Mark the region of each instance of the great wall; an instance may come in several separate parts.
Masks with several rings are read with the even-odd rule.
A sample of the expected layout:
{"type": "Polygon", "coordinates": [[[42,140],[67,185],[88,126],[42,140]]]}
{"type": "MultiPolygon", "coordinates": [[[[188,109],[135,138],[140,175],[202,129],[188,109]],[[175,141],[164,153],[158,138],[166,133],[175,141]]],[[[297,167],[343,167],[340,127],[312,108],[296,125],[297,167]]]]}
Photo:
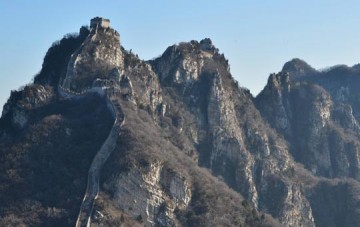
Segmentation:
{"type": "MultiPolygon", "coordinates": [[[[63,86],[59,82],[58,91],[59,96],[65,99],[78,99],[93,93],[105,98],[108,108],[112,114],[114,119],[114,122],[109,134],[99,150],[96,154],[92,162],[88,172],[88,180],[86,189],[76,223],[76,227],[90,226],[94,202],[98,195],[99,191],[99,184],[101,169],[115,148],[117,139],[119,136],[120,130],[125,121],[125,117],[118,100],[120,90],[120,86],[114,86],[108,87],[104,86],[100,87],[94,86],[91,88],[84,89],[80,92],[75,92],[70,89],[70,84],[72,83],[74,74],[74,61],[70,60],[68,64],[66,75],[63,82],[63,86]]],[[[97,29],[98,26],[93,25],[95,23],[92,19],[91,24],[92,29],[97,29]]],[[[81,48],[74,52],[71,59],[77,54],[81,48]]],[[[102,20],[96,20],[100,22],[99,26],[102,26],[102,20]]]]}

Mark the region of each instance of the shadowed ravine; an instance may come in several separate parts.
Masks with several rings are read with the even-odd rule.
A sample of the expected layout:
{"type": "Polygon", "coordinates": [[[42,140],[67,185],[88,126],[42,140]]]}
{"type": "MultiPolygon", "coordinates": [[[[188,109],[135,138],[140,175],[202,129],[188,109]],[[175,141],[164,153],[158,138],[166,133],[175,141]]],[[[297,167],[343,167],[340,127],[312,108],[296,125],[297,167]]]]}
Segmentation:
{"type": "Polygon", "coordinates": [[[182,42],[168,47],[160,57],[147,61],[142,60],[135,54],[121,46],[119,33],[109,26],[109,20],[97,17],[90,20],[90,27],[83,26],[78,35],[68,35],[51,46],[44,59],[42,70],[34,79],[34,83],[12,92],[0,119],[0,226],[214,226],[242,226],[261,227],[270,226],[349,227],[360,226],[360,106],[359,102],[360,66],[338,66],[325,71],[317,71],[301,59],[294,59],[285,64],[281,72],[272,74],[262,92],[256,98],[232,77],[229,62],[209,38],[198,41],[182,42]]]}
{"type": "MultiPolygon", "coordinates": [[[[109,134],[99,150],[96,154],[88,171],[88,181],[86,190],[80,209],[76,223],[76,227],[86,226],[90,226],[93,207],[94,202],[99,192],[99,184],[101,169],[116,146],[116,141],[119,136],[120,129],[124,122],[125,121],[123,112],[119,103],[117,103],[116,95],[120,88],[116,87],[94,87],[90,89],[85,89],[80,92],[75,92],[70,89],[70,85],[73,81],[73,76],[74,72],[73,69],[75,60],[71,59],[68,64],[66,77],[63,82],[63,87],[59,83],[58,92],[60,96],[66,99],[78,98],[82,96],[85,96],[91,93],[95,93],[106,98],[107,106],[114,118],[114,122],[109,134]]],[[[76,58],[76,56],[81,49],[81,47],[71,56],[76,58]]]]}
{"type": "Polygon", "coordinates": [[[115,109],[115,115],[116,117],[112,128],[107,138],[94,158],[89,170],[88,175],[88,182],[87,187],[83,201],[80,210],[76,224],[76,226],[90,226],[91,219],[91,215],[93,207],[94,201],[97,197],[99,190],[99,186],[100,174],[102,167],[116,146],[116,141],[118,137],[121,126],[124,122],[124,118],[119,119],[119,117],[122,113],[120,107],[116,108],[113,105],[109,96],[107,100],[113,108],[110,109],[115,109]]]}
{"type": "Polygon", "coordinates": [[[114,122],[111,130],[108,136],[95,156],[90,167],[88,174],[88,181],[86,190],[80,210],[76,223],[76,227],[86,226],[90,226],[92,209],[93,209],[93,205],[99,191],[99,186],[100,174],[102,167],[116,146],[116,141],[119,135],[120,129],[124,122],[125,121],[123,113],[119,104],[116,103],[115,92],[116,88],[107,88],[100,90],[92,89],[94,90],[88,90],[78,94],[67,90],[59,86],[59,92],[62,97],[67,98],[76,98],[90,93],[95,92],[101,95],[106,95],[107,106],[112,113],[114,117],[114,122]]]}

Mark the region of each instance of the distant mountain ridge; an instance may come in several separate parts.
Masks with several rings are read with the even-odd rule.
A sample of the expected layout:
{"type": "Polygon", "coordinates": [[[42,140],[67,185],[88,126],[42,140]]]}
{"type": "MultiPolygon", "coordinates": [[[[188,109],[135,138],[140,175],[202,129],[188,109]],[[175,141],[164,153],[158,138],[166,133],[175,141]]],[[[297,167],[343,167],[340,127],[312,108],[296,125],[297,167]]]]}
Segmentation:
{"type": "Polygon", "coordinates": [[[146,62],[121,46],[119,33],[110,27],[110,21],[95,17],[90,28],[82,27],[78,36],[67,36],[51,47],[45,56],[42,69],[31,84],[18,91],[14,91],[5,105],[0,121],[0,223],[9,226],[311,226],[360,226],[360,142],[359,67],[338,66],[325,71],[317,71],[303,60],[294,59],[286,63],[280,73],[270,75],[267,84],[257,97],[253,97],[248,89],[239,87],[230,72],[228,61],[208,38],[198,41],[184,42],[168,47],[160,57],[146,62]]]}

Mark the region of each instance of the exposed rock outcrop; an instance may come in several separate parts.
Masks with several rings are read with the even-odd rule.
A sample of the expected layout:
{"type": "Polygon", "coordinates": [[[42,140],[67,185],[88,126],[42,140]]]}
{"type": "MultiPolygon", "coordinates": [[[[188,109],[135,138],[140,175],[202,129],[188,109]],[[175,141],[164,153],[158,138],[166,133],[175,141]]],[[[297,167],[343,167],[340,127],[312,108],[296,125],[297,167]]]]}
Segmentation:
{"type": "Polygon", "coordinates": [[[39,108],[49,103],[54,100],[55,95],[53,90],[54,89],[48,86],[36,85],[27,85],[22,90],[18,91],[12,91],[10,98],[4,106],[2,114],[2,117],[8,121],[9,127],[14,127],[18,129],[24,128],[27,124],[30,118],[29,111],[39,108]]]}
{"type": "MultiPolygon", "coordinates": [[[[228,185],[237,190],[248,199],[253,207],[265,209],[265,202],[270,195],[265,193],[264,186],[268,178],[274,177],[292,168],[292,159],[284,142],[276,137],[275,133],[266,126],[252,102],[252,98],[249,92],[243,88],[239,88],[230,75],[227,61],[211,44],[210,48],[206,48],[206,59],[203,54],[204,49],[202,43],[210,41],[203,41],[199,43],[192,41],[188,43],[184,43],[168,48],[162,56],[152,62],[155,69],[159,74],[166,91],[175,88],[177,93],[172,96],[180,99],[186,105],[182,111],[193,115],[196,123],[191,126],[197,135],[196,140],[189,138],[197,143],[200,165],[206,166],[211,169],[214,174],[223,178],[228,185]],[[184,64],[188,58],[192,59],[193,65],[184,64]]],[[[284,183],[286,190],[292,191],[297,190],[299,198],[302,202],[292,206],[280,206],[284,208],[273,213],[274,217],[278,218],[286,225],[295,226],[300,223],[291,222],[289,216],[301,213],[307,225],[313,224],[310,207],[304,195],[300,189],[300,185],[296,186],[284,183]],[[301,209],[305,205],[309,209],[301,209]]]]}
{"type": "Polygon", "coordinates": [[[338,66],[319,72],[300,59],[294,59],[284,65],[282,72],[270,76],[264,89],[255,99],[247,89],[240,87],[230,73],[229,63],[209,39],[179,43],[170,47],[159,57],[150,61],[145,61],[121,47],[119,33],[108,26],[108,21],[106,26],[92,26],[91,31],[83,27],[79,35],[66,37],[51,47],[45,57],[42,71],[35,78],[35,83],[13,92],[4,108],[0,123],[0,222],[8,226],[20,225],[83,226],[341,226],[357,226],[359,222],[360,133],[359,76],[359,66],[350,67],[338,66]]]}
{"type": "Polygon", "coordinates": [[[80,91],[90,87],[95,79],[100,78],[100,79],[107,78],[110,72],[116,68],[123,68],[123,58],[120,46],[120,36],[115,29],[98,27],[97,28],[93,28],[88,36],[79,48],[73,54],[68,64],[65,79],[64,77],[63,88],[80,91]]]}
{"type": "Polygon", "coordinates": [[[275,86],[271,78],[276,77],[280,78],[284,77],[285,73],[275,74],[271,75],[268,84],[256,99],[257,106],[265,119],[281,134],[290,142],[293,156],[307,168],[317,175],[329,177],[335,177],[346,176],[351,177],[358,176],[358,158],[359,152],[356,148],[358,134],[358,122],[353,113],[353,107],[357,108],[357,103],[353,101],[353,98],[348,88],[343,87],[347,84],[348,78],[340,78],[341,75],[336,76],[333,70],[337,71],[338,68],[313,75],[310,71],[306,73],[302,79],[293,79],[290,73],[285,82],[278,78],[276,84],[280,84],[280,86],[275,86]],[[330,77],[337,78],[334,82],[324,80],[326,76],[330,77]],[[344,80],[346,83],[340,83],[339,80],[344,80]],[[285,125],[280,123],[285,121],[285,125]],[[283,89],[284,85],[287,89],[283,89]]]}
{"type": "Polygon", "coordinates": [[[174,210],[178,209],[182,210],[187,208],[191,199],[191,184],[183,177],[178,175],[178,174],[165,169],[161,163],[153,163],[144,168],[140,167],[135,167],[131,168],[130,172],[123,174],[115,180],[105,184],[104,187],[106,190],[113,191],[114,201],[117,207],[125,211],[134,218],[140,218],[145,222],[154,225],[169,226],[176,225],[174,210]]]}

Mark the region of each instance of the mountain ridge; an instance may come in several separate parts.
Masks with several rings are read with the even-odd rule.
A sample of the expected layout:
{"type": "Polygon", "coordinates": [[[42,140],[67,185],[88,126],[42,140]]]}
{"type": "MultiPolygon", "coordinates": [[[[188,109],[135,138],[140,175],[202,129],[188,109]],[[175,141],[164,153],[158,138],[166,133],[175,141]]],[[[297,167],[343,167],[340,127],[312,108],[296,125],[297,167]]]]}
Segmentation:
{"type": "Polygon", "coordinates": [[[121,46],[119,34],[110,27],[99,25],[81,28],[79,36],[66,37],[49,49],[44,60],[43,68],[32,84],[12,94],[4,108],[0,123],[0,160],[3,172],[0,177],[5,184],[0,188],[0,220],[8,225],[57,226],[75,225],[80,226],[134,226],[138,225],[157,226],[357,226],[360,215],[358,196],[360,192],[359,169],[360,146],[356,141],[359,135],[358,119],[360,107],[357,102],[356,81],[357,70],[333,70],[319,73],[302,60],[297,59],[285,64],[283,72],[270,75],[267,86],[256,98],[246,89],[240,87],[231,74],[227,60],[208,38],[170,46],[160,57],[146,62],[121,46]],[[113,112],[111,106],[115,106],[116,115],[126,117],[109,145],[105,139],[109,136],[113,112]],[[91,163],[105,144],[109,155],[96,167],[97,175],[93,175],[91,163]],[[92,194],[91,211],[81,212],[81,199],[87,194],[92,194]],[[99,189],[95,194],[86,190],[87,175],[92,183],[95,178],[99,189]],[[24,189],[32,185],[29,193],[10,192],[9,188],[19,184],[24,189]],[[56,198],[48,199],[52,193],[69,199],[61,203],[56,198]],[[58,168],[49,175],[43,174],[54,166],[58,168]],[[338,219],[327,220],[328,211],[338,219]],[[48,188],[42,181],[52,177],[48,188]],[[59,136],[44,138],[56,132],[59,136]],[[22,216],[20,210],[26,211],[29,215],[22,216]],[[337,200],[330,200],[326,197],[335,196],[337,200]],[[18,202],[11,203],[15,195],[18,202]],[[66,162],[72,156],[74,161],[66,162]],[[76,163],[83,163],[75,168],[76,163]],[[15,138],[26,138],[21,141],[15,138]]]}

